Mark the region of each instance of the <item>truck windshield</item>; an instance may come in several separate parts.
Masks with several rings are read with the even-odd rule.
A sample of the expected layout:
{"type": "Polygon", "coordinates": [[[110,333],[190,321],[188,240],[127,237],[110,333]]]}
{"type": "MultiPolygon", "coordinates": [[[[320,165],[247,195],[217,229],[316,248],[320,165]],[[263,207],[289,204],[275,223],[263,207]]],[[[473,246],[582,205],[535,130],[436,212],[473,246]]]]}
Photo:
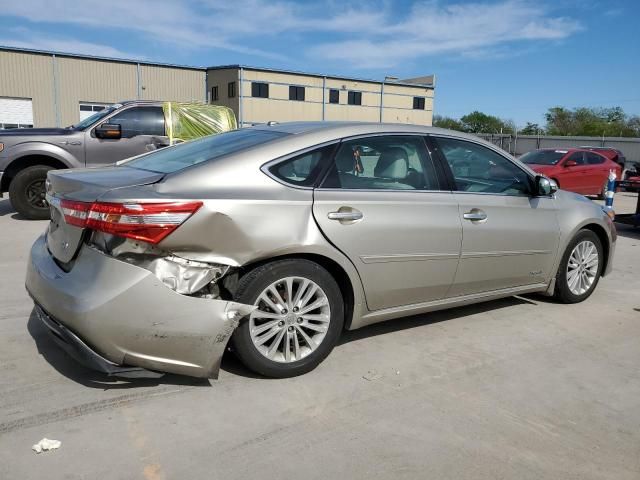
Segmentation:
{"type": "Polygon", "coordinates": [[[120,164],[129,167],[161,173],[173,173],[193,165],[213,160],[217,158],[275,140],[289,134],[281,132],[251,129],[242,129],[205,137],[201,139],[191,141],[144,155],[120,164]]]}
{"type": "Polygon", "coordinates": [[[97,112],[76,124],[72,125],[70,128],[77,130],[83,130],[106,116],[111,113],[119,107],[119,105],[113,105],[105,108],[101,111],[97,112]]]}

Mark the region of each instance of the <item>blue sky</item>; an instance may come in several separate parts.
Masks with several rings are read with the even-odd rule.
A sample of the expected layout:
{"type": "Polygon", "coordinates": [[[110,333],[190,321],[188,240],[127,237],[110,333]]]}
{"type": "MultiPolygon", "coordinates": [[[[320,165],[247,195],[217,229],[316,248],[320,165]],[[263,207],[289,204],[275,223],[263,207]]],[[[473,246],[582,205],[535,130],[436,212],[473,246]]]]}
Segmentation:
{"type": "Polygon", "coordinates": [[[522,0],[466,1],[318,0],[311,2],[283,0],[188,0],[0,0],[0,45],[203,66],[238,63],[260,66],[380,79],[389,76],[408,78],[433,73],[437,75],[435,114],[458,117],[475,109],[513,120],[520,126],[529,121],[544,123],[543,113],[551,106],[622,106],[627,113],[640,115],[640,0],[613,1],[599,0],[522,0]]]}

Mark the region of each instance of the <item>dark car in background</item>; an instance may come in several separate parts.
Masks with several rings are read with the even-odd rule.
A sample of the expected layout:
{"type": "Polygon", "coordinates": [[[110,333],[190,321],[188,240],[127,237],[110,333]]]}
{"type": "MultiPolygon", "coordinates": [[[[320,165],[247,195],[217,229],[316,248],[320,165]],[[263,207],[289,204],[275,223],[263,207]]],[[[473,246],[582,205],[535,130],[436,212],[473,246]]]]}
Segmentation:
{"type": "Polygon", "coordinates": [[[593,195],[604,198],[606,192],[609,172],[615,170],[617,178],[621,178],[622,169],[620,165],[599,152],[578,148],[568,149],[541,149],[528,152],[518,159],[526,164],[535,171],[554,180],[562,189],[585,195],[593,195]]]}

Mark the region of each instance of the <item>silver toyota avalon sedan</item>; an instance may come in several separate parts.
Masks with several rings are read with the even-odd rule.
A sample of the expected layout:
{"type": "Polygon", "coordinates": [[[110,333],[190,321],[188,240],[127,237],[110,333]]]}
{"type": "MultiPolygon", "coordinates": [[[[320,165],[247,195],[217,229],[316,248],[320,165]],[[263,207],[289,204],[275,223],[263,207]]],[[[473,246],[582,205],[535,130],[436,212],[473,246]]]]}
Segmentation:
{"type": "Polygon", "coordinates": [[[157,376],[163,372],[217,378],[222,355],[229,346],[248,368],[267,377],[288,377],[312,371],[332,350],[344,329],[357,329],[376,322],[524,293],[541,292],[567,304],[583,301],[594,291],[600,277],[611,271],[616,235],[611,219],[601,207],[582,196],[561,190],[494,146],[475,137],[441,129],[414,126],[360,123],[292,123],[257,126],[209,137],[136,157],[113,167],[50,172],[46,188],[52,216],[47,231],[32,246],[26,281],[38,317],[68,354],[94,369],[116,376],[157,376]]]}

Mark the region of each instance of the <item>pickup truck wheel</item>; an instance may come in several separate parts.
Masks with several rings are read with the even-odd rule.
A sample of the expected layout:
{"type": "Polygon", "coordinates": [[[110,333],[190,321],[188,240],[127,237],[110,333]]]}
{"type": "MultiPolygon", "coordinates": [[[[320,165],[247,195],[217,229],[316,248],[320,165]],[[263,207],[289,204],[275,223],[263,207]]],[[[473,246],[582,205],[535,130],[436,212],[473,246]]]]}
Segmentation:
{"type": "Polygon", "coordinates": [[[48,171],[52,170],[53,167],[42,165],[36,165],[21,170],[12,180],[9,187],[9,194],[11,203],[18,213],[28,219],[37,220],[47,219],[50,217],[49,206],[45,198],[45,183],[48,171]]]}

